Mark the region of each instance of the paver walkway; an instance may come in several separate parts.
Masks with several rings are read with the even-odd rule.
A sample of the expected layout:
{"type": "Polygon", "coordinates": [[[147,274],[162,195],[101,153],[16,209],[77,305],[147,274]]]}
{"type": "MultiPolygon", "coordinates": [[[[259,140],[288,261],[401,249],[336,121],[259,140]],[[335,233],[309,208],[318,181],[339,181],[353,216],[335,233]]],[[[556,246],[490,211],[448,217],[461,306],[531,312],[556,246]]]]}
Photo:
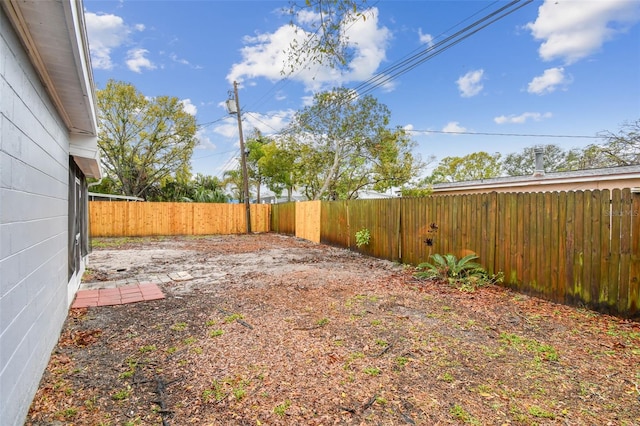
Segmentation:
{"type": "Polygon", "coordinates": [[[81,308],[93,306],[103,306],[116,305],[162,299],[165,297],[156,283],[141,283],[139,284],[134,284],[117,287],[96,289],[82,290],[78,291],[71,308],[81,308]]]}
{"type": "Polygon", "coordinates": [[[165,283],[190,280],[194,278],[186,271],[179,271],[166,274],[138,276],[120,280],[112,281],[102,281],[83,283],[81,284],[71,308],[80,308],[92,306],[103,306],[116,305],[161,299],[165,297],[161,290],[156,283],[165,283]]]}

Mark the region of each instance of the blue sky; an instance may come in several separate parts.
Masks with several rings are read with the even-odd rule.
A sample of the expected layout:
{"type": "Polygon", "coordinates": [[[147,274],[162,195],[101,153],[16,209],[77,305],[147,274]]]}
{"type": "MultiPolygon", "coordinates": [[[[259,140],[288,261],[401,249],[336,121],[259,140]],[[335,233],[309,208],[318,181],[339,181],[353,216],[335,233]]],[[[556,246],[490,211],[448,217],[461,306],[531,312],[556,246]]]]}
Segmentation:
{"type": "MultiPolygon", "coordinates": [[[[211,0],[189,1],[84,1],[95,82],[100,90],[110,78],[131,83],[146,96],[170,95],[181,99],[200,125],[198,135],[200,142],[192,158],[193,172],[221,177],[224,171],[235,167],[239,154],[236,118],[227,114],[223,104],[237,80],[245,135],[255,128],[268,135],[282,130],[295,112],[308,104],[314,93],[340,85],[353,88],[403,59],[437,43],[508,2],[413,0],[389,0],[369,1],[366,17],[349,26],[348,33],[355,57],[343,73],[319,65],[285,78],[281,74],[284,51],[295,34],[289,17],[279,12],[288,1],[230,1],[211,0]]],[[[592,138],[516,136],[521,135],[591,136],[605,130],[616,132],[624,122],[640,119],[640,0],[548,0],[532,2],[370,93],[391,110],[391,125],[405,127],[417,143],[416,152],[426,159],[433,154],[437,161],[447,156],[460,156],[479,151],[511,153],[533,145],[553,143],[568,149],[600,141],[592,138]]],[[[302,31],[312,15],[295,22],[302,31]]]]}

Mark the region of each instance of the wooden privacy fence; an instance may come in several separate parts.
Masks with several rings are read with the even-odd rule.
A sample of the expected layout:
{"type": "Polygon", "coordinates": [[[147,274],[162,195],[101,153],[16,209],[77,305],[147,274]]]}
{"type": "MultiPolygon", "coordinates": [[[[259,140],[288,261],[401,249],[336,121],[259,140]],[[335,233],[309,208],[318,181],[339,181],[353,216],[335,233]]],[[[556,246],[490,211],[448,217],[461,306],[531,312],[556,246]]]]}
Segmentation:
{"type": "MultiPolygon", "coordinates": [[[[90,233],[92,237],[135,236],[176,235],[238,234],[246,232],[246,210],[244,204],[191,203],[133,202],[90,201],[89,205],[90,233]]],[[[251,220],[251,228],[253,232],[270,232],[270,214],[271,204],[251,204],[250,208],[251,220]]]]}
{"type": "MultiPolygon", "coordinates": [[[[640,195],[626,189],[565,192],[525,193],[498,193],[440,196],[423,198],[366,200],[323,202],[318,219],[321,223],[320,240],[325,243],[346,247],[355,247],[355,233],[362,228],[369,229],[371,242],[357,250],[376,257],[416,265],[429,259],[429,255],[452,253],[459,257],[472,253],[478,254],[481,263],[489,273],[504,272],[504,286],[560,303],[583,305],[596,310],[632,317],[640,317],[640,195]]],[[[283,225],[275,213],[271,222],[283,225]]]]}

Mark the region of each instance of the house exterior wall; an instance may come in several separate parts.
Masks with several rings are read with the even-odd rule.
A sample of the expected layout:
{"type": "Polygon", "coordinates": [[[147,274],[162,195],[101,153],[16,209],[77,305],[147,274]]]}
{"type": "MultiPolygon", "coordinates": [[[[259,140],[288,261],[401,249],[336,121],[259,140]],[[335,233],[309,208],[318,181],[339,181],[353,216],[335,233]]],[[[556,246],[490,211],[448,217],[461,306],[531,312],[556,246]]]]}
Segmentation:
{"type": "Polygon", "coordinates": [[[69,133],[50,100],[3,9],[0,8],[0,399],[0,425],[22,425],[52,350],[56,344],[69,307],[69,287],[75,286],[79,276],[68,277],[68,243],[69,133]]]}

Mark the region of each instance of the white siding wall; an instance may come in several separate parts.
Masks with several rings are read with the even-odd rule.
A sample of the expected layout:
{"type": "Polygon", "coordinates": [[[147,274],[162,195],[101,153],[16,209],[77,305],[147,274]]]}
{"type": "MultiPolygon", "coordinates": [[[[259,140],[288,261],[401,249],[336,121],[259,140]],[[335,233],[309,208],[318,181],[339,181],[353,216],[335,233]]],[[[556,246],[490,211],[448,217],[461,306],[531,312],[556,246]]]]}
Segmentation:
{"type": "Polygon", "coordinates": [[[0,425],[22,425],[31,402],[67,314],[68,303],[67,288],[68,282],[67,271],[68,160],[69,134],[51,103],[2,9],[0,7],[0,425]]]}

